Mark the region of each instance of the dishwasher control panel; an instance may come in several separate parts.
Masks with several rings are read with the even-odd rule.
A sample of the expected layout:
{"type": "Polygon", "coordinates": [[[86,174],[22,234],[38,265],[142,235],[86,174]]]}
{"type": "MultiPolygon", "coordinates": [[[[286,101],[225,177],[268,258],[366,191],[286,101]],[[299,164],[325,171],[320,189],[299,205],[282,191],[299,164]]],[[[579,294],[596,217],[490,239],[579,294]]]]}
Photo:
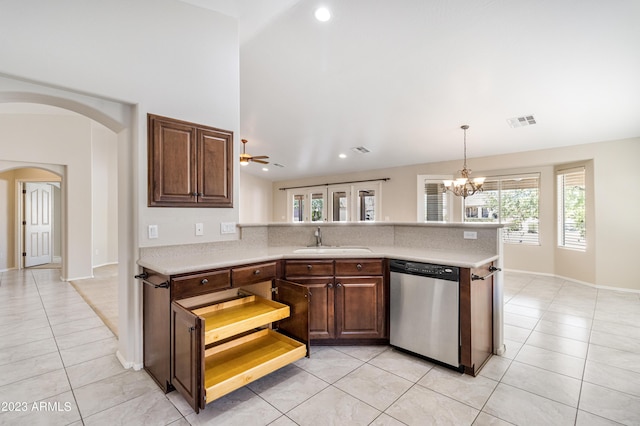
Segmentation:
{"type": "Polygon", "coordinates": [[[448,266],[402,260],[392,259],[394,260],[390,260],[390,271],[394,272],[431,277],[451,281],[458,281],[459,277],[459,268],[457,267],[448,266]]]}

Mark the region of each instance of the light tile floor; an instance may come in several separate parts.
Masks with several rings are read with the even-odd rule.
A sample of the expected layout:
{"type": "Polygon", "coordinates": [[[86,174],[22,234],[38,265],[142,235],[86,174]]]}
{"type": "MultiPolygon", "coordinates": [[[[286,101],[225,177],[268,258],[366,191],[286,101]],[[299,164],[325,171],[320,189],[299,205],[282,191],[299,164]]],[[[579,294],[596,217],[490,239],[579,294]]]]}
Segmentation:
{"type": "Polygon", "coordinates": [[[124,370],[115,357],[116,339],[70,284],[59,281],[59,270],[5,271],[0,277],[0,424],[173,425],[201,424],[230,425],[420,425],[441,424],[464,425],[585,425],[640,424],[640,294],[598,290],[559,279],[512,273],[505,274],[505,328],[507,351],[503,357],[494,356],[476,378],[453,372],[387,347],[313,347],[311,358],[301,360],[208,405],[197,416],[176,392],[164,395],[144,371],[124,370]]]}

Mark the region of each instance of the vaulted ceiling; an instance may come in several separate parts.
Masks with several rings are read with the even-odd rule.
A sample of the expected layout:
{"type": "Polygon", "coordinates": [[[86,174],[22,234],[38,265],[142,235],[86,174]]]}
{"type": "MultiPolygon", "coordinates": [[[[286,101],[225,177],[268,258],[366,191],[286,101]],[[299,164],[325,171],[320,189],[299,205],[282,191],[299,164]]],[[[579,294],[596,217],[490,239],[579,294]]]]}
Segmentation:
{"type": "MultiPolygon", "coordinates": [[[[640,2],[636,0],[393,0],[182,0],[238,18],[240,36],[241,138],[248,139],[247,153],[270,156],[269,172],[263,172],[257,163],[242,169],[270,180],[333,174],[413,164],[462,159],[463,143],[462,123],[471,126],[467,134],[468,158],[628,138],[640,136],[640,2]],[[314,10],[321,5],[330,9],[333,18],[323,23],[314,18],[314,10]],[[536,124],[512,128],[507,120],[532,115],[536,124]],[[351,148],[365,146],[370,152],[362,155],[351,148]]],[[[481,170],[483,165],[475,163],[474,169],[481,170]]]]}

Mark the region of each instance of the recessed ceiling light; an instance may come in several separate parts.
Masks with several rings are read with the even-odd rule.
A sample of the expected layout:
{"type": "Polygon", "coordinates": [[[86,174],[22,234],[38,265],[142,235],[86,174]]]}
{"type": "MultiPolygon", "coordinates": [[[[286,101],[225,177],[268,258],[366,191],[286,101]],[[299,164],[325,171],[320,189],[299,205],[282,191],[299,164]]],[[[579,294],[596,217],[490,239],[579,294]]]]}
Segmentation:
{"type": "Polygon", "coordinates": [[[341,153],[340,155],[339,153],[339,158],[343,158],[341,159],[347,158],[347,155],[343,153],[341,153]]]}
{"type": "Polygon", "coordinates": [[[263,171],[267,172],[269,169],[267,167],[263,167],[262,170],[263,171]]]}
{"type": "Polygon", "coordinates": [[[323,7],[318,7],[320,8],[316,9],[314,14],[317,20],[323,22],[325,22],[331,19],[331,14],[329,10],[327,8],[323,7]]]}

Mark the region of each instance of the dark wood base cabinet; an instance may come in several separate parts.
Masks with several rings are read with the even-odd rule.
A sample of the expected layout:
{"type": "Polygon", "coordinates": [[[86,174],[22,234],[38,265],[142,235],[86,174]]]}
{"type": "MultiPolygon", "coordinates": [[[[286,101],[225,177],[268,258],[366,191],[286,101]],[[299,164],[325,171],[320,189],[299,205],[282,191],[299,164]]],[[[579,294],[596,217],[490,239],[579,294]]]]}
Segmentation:
{"type": "MultiPolygon", "coordinates": [[[[389,274],[388,261],[384,259],[292,259],[167,276],[146,269],[139,277],[145,283],[143,293],[144,367],[165,392],[175,389],[182,394],[196,412],[212,401],[287,364],[309,355],[309,342],[320,345],[389,344],[389,274]]],[[[493,267],[490,263],[479,268],[460,268],[459,298],[460,316],[460,364],[467,374],[476,375],[493,353],[493,267]]]]}
{"type": "Polygon", "coordinates": [[[309,354],[309,291],[306,286],[277,279],[277,261],[238,267],[171,276],[166,276],[147,270],[140,276],[144,281],[143,303],[144,355],[144,367],[165,392],[176,389],[198,413],[208,403],[309,354]],[[252,294],[249,289],[261,290],[267,295],[252,294]]]}
{"type": "Polygon", "coordinates": [[[308,335],[297,333],[308,328],[308,310],[290,315],[290,306],[303,306],[308,309],[308,291],[302,286],[277,279],[274,285],[276,302],[253,295],[245,295],[229,301],[202,306],[188,307],[180,301],[173,301],[171,307],[171,379],[173,384],[196,412],[204,408],[206,404],[307,355],[308,335]],[[261,327],[274,323],[274,329],[261,327]]]}
{"type": "Polygon", "coordinates": [[[460,339],[461,343],[460,358],[461,364],[464,368],[465,373],[475,376],[489,359],[493,352],[493,264],[489,263],[479,268],[460,268],[460,339]]]}
{"type": "Polygon", "coordinates": [[[307,286],[312,295],[310,309],[310,337],[313,344],[322,345],[370,344],[388,344],[388,290],[385,279],[386,269],[384,259],[350,259],[320,260],[285,260],[285,279],[307,286]]]}

